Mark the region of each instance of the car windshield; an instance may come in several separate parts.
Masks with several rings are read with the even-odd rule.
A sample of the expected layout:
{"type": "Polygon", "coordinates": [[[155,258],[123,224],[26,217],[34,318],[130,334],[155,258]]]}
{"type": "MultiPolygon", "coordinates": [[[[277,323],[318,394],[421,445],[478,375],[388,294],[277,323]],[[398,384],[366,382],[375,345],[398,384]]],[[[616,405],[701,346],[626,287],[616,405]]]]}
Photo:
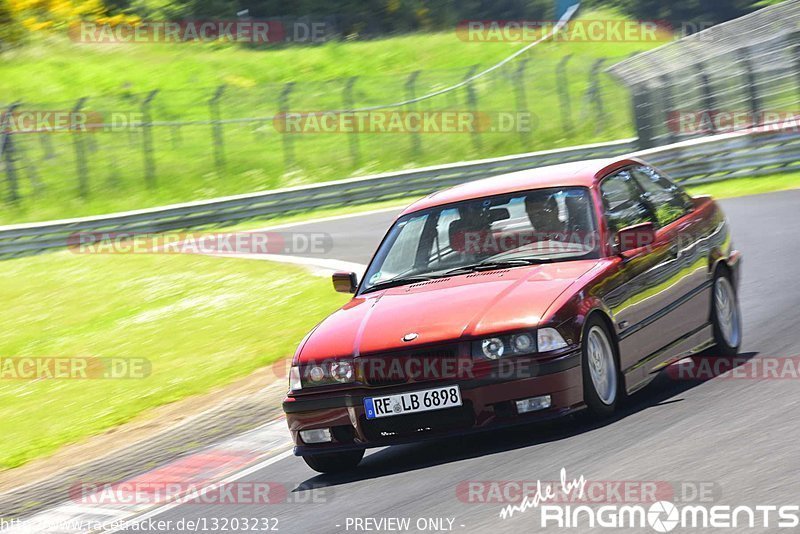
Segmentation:
{"type": "Polygon", "coordinates": [[[521,265],[597,257],[599,248],[590,194],[586,187],[541,189],[470,200],[420,211],[401,217],[390,230],[367,271],[362,291],[468,272],[521,265]]]}

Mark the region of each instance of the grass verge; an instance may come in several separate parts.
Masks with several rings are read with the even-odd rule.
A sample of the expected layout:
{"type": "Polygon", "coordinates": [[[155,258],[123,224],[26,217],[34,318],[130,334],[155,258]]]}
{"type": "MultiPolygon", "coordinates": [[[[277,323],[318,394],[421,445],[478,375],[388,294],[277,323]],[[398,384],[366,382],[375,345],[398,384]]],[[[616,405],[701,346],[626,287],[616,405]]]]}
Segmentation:
{"type": "Polygon", "coordinates": [[[186,255],[78,255],[60,253],[0,262],[0,292],[6,312],[0,319],[0,357],[86,357],[147,358],[152,372],[145,378],[108,379],[16,380],[6,359],[0,370],[0,468],[11,468],[54,451],[60,446],[112,428],[149,409],[193,395],[230,382],[272,362],[292,354],[303,335],[347,298],[332,291],[329,279],[313,276],[299,268],[266,262],[186,255]]]}

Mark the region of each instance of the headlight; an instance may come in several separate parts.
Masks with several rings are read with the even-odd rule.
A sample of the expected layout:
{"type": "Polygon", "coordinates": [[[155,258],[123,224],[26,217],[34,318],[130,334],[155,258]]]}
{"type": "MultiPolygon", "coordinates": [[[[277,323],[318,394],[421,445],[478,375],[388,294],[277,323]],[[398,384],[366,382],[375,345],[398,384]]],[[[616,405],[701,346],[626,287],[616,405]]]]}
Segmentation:
{"type": "Polygon", "coordinates": [[[510,356],[532,354],[539,352],[548,352],[567,347],[567,343],[555,328],[543,328],[537,330],[536,335],[526,332],[510,335],[501,335],[474,341],[472,345],[472,353],[474,358],[494,360],[510,356]]]}
{"type": "Polygon", "coordinates": [[[325,370],[320,366],[314,365],[309,368],[307,373],[309,378],[311,382],[316,383],[322,382],[325,377],[325,370]]]}
{"type": "Polygon", "coordinates": [[[299,390],[303,387],[309,387],[340,384],[351,383],[355,381],[355,375],[354,366],[352,361],[342,360],[317,363],[299,367],[293,367],[290,373],[290,387],[294,390],[299,390]]]}
{"type": "Polygon", "coordinates": [[[511,337],[511,344],[515,351],[521,353],[527,353],[535,351],[534,342],[532,335],[526,333],[522,334],[515,335],[511,337]]]}
{"type": "Polygon", "coordinates": [[[539,352],[547,352],[563,348],[567,346],[567,344],[563,338],[555,328],[542,328],[537,331],[537,343],[539,352]]]}
{"type": "Polygon", "coordinates": [[[481,345],[482,352],[485,357],[491,359],[497,359],[503,355],[505,351],[505,346],[503,342],[500,338],[490,338],[482,340],[481,345]]]}
{"type": "Polygon", "coordinates": [[[338,382],[343,383],[352,382],[354,374],[353,365],[347,361],[342,361],[340,362],[335,362],[331,364],[330,371],[331,377],[338,382]]]}
{"type": "Polygon", "coordinates": [[[531,333],[522,333],[521,334],[497,336],[478,340],[473,342],[472,351],[473,357],[494,360],[504,357],[515,355],[530,354],[536,352],[535,339],[531,333]]]}

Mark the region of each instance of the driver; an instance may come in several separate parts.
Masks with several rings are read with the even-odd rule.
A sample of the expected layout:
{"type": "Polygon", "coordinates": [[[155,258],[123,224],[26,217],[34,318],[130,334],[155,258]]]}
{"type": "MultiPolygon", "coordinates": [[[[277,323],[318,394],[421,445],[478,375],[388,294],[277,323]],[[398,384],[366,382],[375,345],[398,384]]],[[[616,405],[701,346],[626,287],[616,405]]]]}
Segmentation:
{"type": "Polygon", "coordinates": [[[532,192],[526,197],[525,204],[525,208],[533,228],[536,233],[541,239],[552,234],[557,234],[564,231],[564,224],[559,219],[559,212],[557,203],[554,195],[541,192],[532,192]]]}

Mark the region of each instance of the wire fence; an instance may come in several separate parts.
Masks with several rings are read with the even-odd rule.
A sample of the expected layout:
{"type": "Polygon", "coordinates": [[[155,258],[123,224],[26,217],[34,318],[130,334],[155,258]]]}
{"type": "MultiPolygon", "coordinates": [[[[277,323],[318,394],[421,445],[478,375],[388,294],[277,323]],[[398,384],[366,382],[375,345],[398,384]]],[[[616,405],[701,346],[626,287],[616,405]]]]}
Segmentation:
{"type": "Polygon", "coordinates": [[[320,81],[293,82],[249,87],[234,84],[183,90],[91,96],[72,101],[13,103],[4,106],[0,168],[4,183],[0,196],[7,204],[28,206],[51,201],[102,202],[106,212],[125,208],[130,196],[138,197],[139,207],[189,198],[203,198],[316,182],[395,169],[614,139],[632,132],[628,92],[602,69],[621,58],[573,57],[549,53],[516,60],[456,90],[402,107],[398,112],[433,115],[444,112],[465,112],[479,118],[480,127],[431,132],[409,129],[380,133],[373,131],[344,135],[344,131],[286,131],[284,118],[293,114],[313,114],[324,110],[379,109],[388,102],[406,101],[469,80],[482,66],[440,70],[420,70],[400,75],[362,76],[320,81]],[[53,129],[45,118],[43,128],[23,129],[16,127],[23,116],[43,117],[49,112],[89,116],[88,129],[53,129]]]}
{"type": "Polygon", "coordinates": [[[649,147],[672,143],[682,139],[759,127],[777,130],[800,129],[800,0],[788,0],[781,3],[717,26],[651,51],[640,54],[611,67],[609,71],[629,87],[633,96],[636,126],[641,146],[649,147]]]}

